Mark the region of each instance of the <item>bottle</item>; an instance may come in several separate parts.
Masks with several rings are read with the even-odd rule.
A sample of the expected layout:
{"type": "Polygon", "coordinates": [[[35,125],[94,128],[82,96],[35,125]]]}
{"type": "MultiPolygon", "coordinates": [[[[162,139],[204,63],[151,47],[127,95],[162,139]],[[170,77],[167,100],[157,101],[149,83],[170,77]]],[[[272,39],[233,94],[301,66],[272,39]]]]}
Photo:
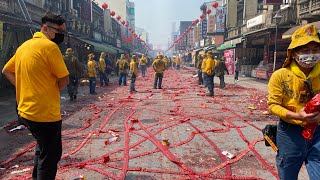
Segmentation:
{"type": "MultiPolygon", "coordinates": [[[[320,111],[320,93],[315,96],[306,104],[305,108],[305,112],[309,114],[315,112],[320,111]]],[[[302,130],[302,135],[306,140],[310,141],[313,137],[314,132],[318,125],[318,123],[307,123],[304,127],[303,132],[302,130]]]]}

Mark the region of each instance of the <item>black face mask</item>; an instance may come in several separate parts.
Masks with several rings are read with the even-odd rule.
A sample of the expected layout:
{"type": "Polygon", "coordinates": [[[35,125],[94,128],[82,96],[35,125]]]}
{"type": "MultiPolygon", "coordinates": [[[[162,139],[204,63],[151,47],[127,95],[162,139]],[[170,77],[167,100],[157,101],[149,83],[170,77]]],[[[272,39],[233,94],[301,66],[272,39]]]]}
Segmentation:
{"type": "Polygon", "coordinates": [[[60,33],[55,33],[55,37],[52,39],[50,40],[56,43],[57,45],[61,44],[64,40],[64,34],[60,33]]]}

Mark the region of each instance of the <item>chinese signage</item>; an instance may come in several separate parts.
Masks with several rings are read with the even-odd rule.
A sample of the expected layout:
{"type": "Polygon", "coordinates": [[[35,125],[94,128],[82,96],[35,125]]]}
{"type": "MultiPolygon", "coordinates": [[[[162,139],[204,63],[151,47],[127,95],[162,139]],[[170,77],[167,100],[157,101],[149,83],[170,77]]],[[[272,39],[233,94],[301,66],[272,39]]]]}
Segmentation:
{"type": "Polygon", "coordinates": [[[201,32],[202,39],[205,39],[207,36],[207,20],[205,19],[203,20],[202,20],[201,24],[202,32],[201,30],[202,34],[201,32]]]}
{"type": "Polygon", "coordinates": [[[264,0],[264,4],[268,5],[277,4],[282,4],[283,2],[283,0],[264,0]]]}
{"type": "Polygon", "coordinates": [[[0,49],[2,49],[3,45],[3,22],[0,22],[0,49]]]}
{"type": "Polygon", "coordinates": [[[208,33],[213,33],[215,29],[215,15],[208,15],[208,33]]]}
{"type": "Polygon", "coordinates": [[[265,18],[264,14],[262,14],[260,15],[248,20],[247,23],[247,28],[250,28],[264,23],[265,22],[265,18]]]}
{"type": "Polygon", "coordinates": [[[225,63],[228,70],[229,74],[234,74],[234,65],[235,53],[235,49],[228,49],[230,50],[226,50],[224,51],[225,63]]]}
{"type": "Polygon", "coordinates": [[[91,0],[86,0],[86,1],[82,3],[81,11],[81,15],[82,19],[87,20],[85,21],[90,21],[91,23],[92,19],[92,4],[91,0]]]}
{"type": "Polygon", "coordinates": [[[121,40],[117,39],[116,41],[117,43],[117,47],[121,48],[121,40]]]}
{"type": "Polygon", "coordinates": [[[216,32],[224,32],[225,26],[225,12],[224,7],[217,7],[216,12],[216,32]]]}

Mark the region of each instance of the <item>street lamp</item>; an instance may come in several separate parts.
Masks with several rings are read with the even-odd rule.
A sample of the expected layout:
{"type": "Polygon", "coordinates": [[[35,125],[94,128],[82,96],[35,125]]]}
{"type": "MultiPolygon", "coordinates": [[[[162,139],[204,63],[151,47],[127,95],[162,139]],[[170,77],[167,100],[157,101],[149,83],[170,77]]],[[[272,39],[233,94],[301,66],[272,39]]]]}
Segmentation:
{"type": "Polygon", "coordinates": [[[274,56],[273,71],[274,73],[276,64],[277,56],[277,44],[278,28],[278,24],[279,24],[282,17],[283,16],[279,15],[278,11],[275,16],[273,18],[275,21],[276,28],[275,37],[275,45],[274,56]]]}

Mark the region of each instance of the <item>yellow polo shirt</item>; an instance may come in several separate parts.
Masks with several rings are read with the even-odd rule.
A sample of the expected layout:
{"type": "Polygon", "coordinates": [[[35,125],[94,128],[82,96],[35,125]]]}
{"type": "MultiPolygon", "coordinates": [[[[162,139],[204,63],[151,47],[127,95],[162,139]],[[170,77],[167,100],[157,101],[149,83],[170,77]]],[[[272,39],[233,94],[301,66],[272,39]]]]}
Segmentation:
{"type": "Polygon", "coordinates": [[[130,66],[130,72],[133,73],[137,76],[138,74],[138,70],[136,64],[136,62],[132,60],[131,59],[130,66]]]}
{"type": "Polygon", "coordinates": [[[87,69],[89,78],[90,77],[96,77],[96,64],[95,60],[90,61],[90,59],[87,64],[87,69]]]}
{"type": "Polygon", "coordinates": [[[69,73],[65,64],[61,53],[57,45],[40,32],[34,34],[33,38],[25,42],[17,49],[16,53],[7,63],[4,68],[16,74],[16,97],[18,104],[18,111],[20,116],[31,121],[40,122],[55,122],[61,120],[60,105],[60,92],[58,84],[58,79],[67,76],[69,73]]]}

